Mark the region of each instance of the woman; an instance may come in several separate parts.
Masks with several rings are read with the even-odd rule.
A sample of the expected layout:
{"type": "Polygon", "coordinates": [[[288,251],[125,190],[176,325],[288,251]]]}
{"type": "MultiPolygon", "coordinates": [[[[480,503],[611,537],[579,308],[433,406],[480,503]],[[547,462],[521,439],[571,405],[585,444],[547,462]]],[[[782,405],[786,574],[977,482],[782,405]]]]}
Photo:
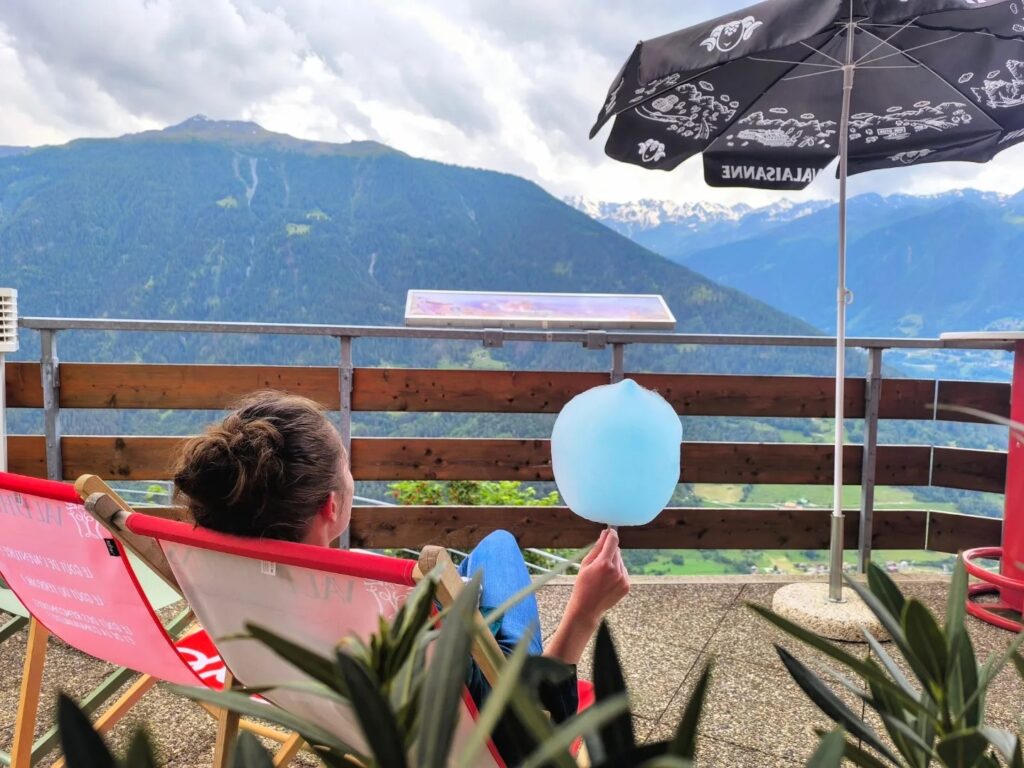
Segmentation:
{"type": "MultiPolygon", "coordinates": [[[[198,525],[229,534],[300,542],[327,547],[350,523],[354,484],[341,438],[317,404],[305,398],[272,391],[253,394],[221,422],[185,444],[175,465],[174,481],[178,497],[190,511],[198,525]]],[[[530,631],[530,650],[575,665],[605,612],[627,595],[629,583],[614,530],[604,530],[597,544],[582,562],[569,602],[557,629],[543,649],[536,600],[531,596],[506,613],[493,633],[506,654],[530,631]]],[[[485,614],[529,583],[529,576],[515,539],[507,532],[497,531],[484,538],[459,568],[464,576],[483,570],[481,609],[485,614]]],[[[563,719],[576,711],[575,681],[544,698],[556,719],[563,719]]],[[[486,694],[487,685],[475,664],[467,683],[478,705],[486,694]]]]}

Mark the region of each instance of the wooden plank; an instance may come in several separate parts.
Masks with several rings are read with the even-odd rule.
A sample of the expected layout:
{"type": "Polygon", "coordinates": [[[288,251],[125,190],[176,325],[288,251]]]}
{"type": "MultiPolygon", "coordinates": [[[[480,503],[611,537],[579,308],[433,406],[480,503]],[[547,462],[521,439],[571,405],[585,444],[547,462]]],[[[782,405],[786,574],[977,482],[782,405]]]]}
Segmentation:
{"type": "Polygon", "coordinates": [[[258,390],[277,389],[311,398],[332,411],[339,408],[338,370],[332,367],[177,365],[62,363],[60,405],[67,408],[142,409],[187,409],[214,410],[226,408],[245,395],[258,390]]]}
{"type": "Polygon", "coordinates": [[[997,546],[1001,543],[1002,533],[1002,520],[998,519],[946,512],[932,512],[930,517],[928,544],[929,549],[942,552],[957,553],[975,547],[997,546]]]}
{"type": "MultiPolygon", "coordinates": [[[[364,480],[430,479],[435,480],[500,480],[545,481],[552,479],[549,440],[490,439],[363,438],[354,441],[352,459],[354,477],[364,480]]],[[[767,443],[718,443],[697,442],[682,444],[681,482],[759,484],[830,484],[832,480],[832,447],[828,445],[767,443]]],[[[877,481],[881,484],[927,485],[929,448],[920,446],[886,446],[879,449],[877,481]]],[[[844,458],[844,478],[849,485],[860,481],[861,446],[846,446],[844,458]]]]}
{"type": "Polygon", "coordinates": [[[40,435],[10,435],[7,440],[8,452],[8,467],[10,472],[28,476],[46,478],[45,438],[40,435]]]}
{"type": "MultiPolygon", "coordinates": [[[[340,405],[335,367],[61,363],[61,406],[69,408],[180,409],[221,410],[246,394],[263,389],[278,389],[310,397],[333,411],[340,405]]],[[[557,413],[574,395],[609,381],[604,373],[361,368],[354,375],[353,407],[358,411],[557,413]]],[[[816,418],[833,416],[833,379],[826,377],[668,374],[628,373],[629,377],[661,393],[681,414],[699,416],[797,417],[816,418]]],[[[885,379],[880,412],[882,418],[931,419],[936,383],[928,380],[885,379]]],[[[1008,413],[1009,384],[943,381],[939,383],[939,402],[973,407],[1005,417],[1008,413]]],[[[16,362],[7,365],[6,383],[10,407],[43,407],[38,363],[16,362]]],[[[848,378],[846,412],[849,418],[863,418],[863,379],[848,378]]],[[[948,412],[942,419],[977,422],[976,417],[948,412]]]]}
{"type": "Polygon", "coordinates": [[[561,372],[359,368],[354,372],[353,409],[357,411],[464,412],[556,413],[574,396],[595,386],[609,383],[609,376],[603,373],[561,372]]]}
{"type": "Polygon", "coordinates": [[[5,379],[7,406],[13,408],[41,408],[43,403],[40,370],[39,363],[23,362],[7,362],[5,366],[5,379]]]}
{"type": "MultiPolygon", "coordinates": [[[[595,541],[602,527],[579,518],[564,507],[372,507],[354,507],[351,534],[352,545],[365,548],[420,547],[434,544],[466,550],[473,547],[492,530],[510,530],[522,547],[577,548],[595,541]]],[[[662,549],[828,549],[830,536],[829,511],[823,510],[668,508],[650,525],[619,529],[623,548],[662,549]]],[[[928,513],[924,510],[876,511],[873,545],[876,549],[901,549],[924,548],[928,513]]],[[[993,532],[990,520],[951,516],[959,519],[943,523],[951,530],[976,530],[980,533],[970,540],[983,540],[993,532]]],[[[851,546],[856,540],[860,512],[850,509],[845,516],[846,537],[851,546]]]]}
{"type": "MultiPolygon", "coordinates": [[[[589,388],[609,382],[607,375],[599,373],[362,368],[355,371],[354,410],[367,411],[556,413],[573,397],[589,388]]],[[[631,373],[626,376],[663,395],[680,414],[695,416],[729,416],[821,418],[834,416],[834,379],[825,377],[631,373]]],[[[880,413],[883,418],[931,419],[935,385],[931,380],[885,379],[880,413]]],[[[847,379],[845,414],[850,418],[864,417],[864,379],[847,379]]]]}
{"type": "MultiPolygon", "coordinates": [[[[511,439],[358,438],[353,441],[352,461],[353,475],[360,480],[497,480],[552,481],[549,440],[511,439]]],[[[764,443],[717,443],[695,442],[682,445],[681,482],[759,484],[830,484],[832,480],[831,445],[764,443]]],[[[82,474],[96,474],[107,480],[167,480],[173,452],[186,437],[153,437],[69,436],[63,438],[64,478],[73,479],[82,474]]],[[[919,446],[883,446],[879,448],[877,480],[880,485],[927,485],[930,448],[919,446]]],[[[13,436],[10,440],[11,470],[24,474],[45,477],[45,447],[40,436],[13,436]]],[[[849,485],[860,481],[861,446],[846,446],[844,477],[849,485]]]]}
{"type": "Polygon", "coordinates": [[[173,453],[186,438],[172,437],[135,437],[79,436],[62,438],[63,470],[65,479],[73,479],[85,474],[95,474],[106,480],[154,480],[169,479],[173,453]]]}
{"type": "Polygon", "coordinates": [[[881,397],[878,416],[882,419],[932,420],[935,382],[930,380],[883,378],[881,385],[881,397]]]}
{"type": "MultiPolygon", "coordinates": [[[[940,381],[938,385],[937,401],[939,405],[957,406],[973,408],[1003,418],[1010,418],[1010,405],[1011,387],[1009,383],[957,381],[940,381]]],[[[960,413],[940,408],[937,415],[938,419],[948,421],[975,422],[986,423],[985,419],[973,415],[960,413]]]]}
{"type": "Polygon", "coordinates": [[[931,482],[935,486],[999,493],[1003,493],[1005,489],[1007,453],[1003,452],[941,447],[935,447],[934,452],[934,463],[931,482]]]}

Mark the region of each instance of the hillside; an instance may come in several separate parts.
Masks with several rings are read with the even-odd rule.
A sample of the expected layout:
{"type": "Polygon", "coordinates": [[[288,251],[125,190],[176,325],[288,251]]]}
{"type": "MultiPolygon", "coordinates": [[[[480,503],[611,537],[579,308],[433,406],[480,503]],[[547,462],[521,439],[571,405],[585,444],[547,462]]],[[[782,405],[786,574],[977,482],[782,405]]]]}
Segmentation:
{"type": "MultiPolygon", "coordinates": [[[[177,126],[116,139],[82,140],[0,159],[0,275],[19,290],[22,314],[314,323],[401,324],[406,290],[413,287],[663,293],[685,331],[736,333],[814,333],[812,327],[644,249],[547,194],[535,184],[513,176],[416,159],[373,142],[338,145],[304,141],[265,130],[253,123],[213,121],[198,115],[177,126]]],[[[95,338],[87,351],[83,339],[70,339],[61,357],[222,360],[277,359],[334,361],[333,345],[283,341],[258,347],[242,339],[135,338],[130,348],[114,338],[95,338]]],[[[671,349],[647,357],[643,364],[657,369],[726,366],[734,370],[809,368],[828,371],[827,356],[745,351],[727,354],[671,349]]],[[[470,347],[415,350],[386,345],[361,345],[361,365],[387,360],[404,364],[468,363],[470,347]]],[[[607,363],[565,348],[533,352],[495,351],[497,361],[515,354],[545,356],[550,365],[607,363]]]]}
{"type": "MultiPolygon", "coordinates": [[[[1019,277],[1024,239],[1024,194],[1007,197],[969,190],[927,197],[862,195],[850,201],[848,283],[856,298],[847,315],[850,336],[935,337],[945,331],[1024,328],[1024,316],[1019,277]]],[[[678,206],[656,200],[617,206],[575,203],[609,226],[640,243],[719,282],[752,295],[827,331],[834,329],[835,254],[837,245],[837,211],[834,204],[818,201],[796,205],[784,203],[755,211],[747,207],[678,206]]],[[[894,355],[902,367],[986,377],[1006,375],[1005,365],[985,355],[894,355]]]]}

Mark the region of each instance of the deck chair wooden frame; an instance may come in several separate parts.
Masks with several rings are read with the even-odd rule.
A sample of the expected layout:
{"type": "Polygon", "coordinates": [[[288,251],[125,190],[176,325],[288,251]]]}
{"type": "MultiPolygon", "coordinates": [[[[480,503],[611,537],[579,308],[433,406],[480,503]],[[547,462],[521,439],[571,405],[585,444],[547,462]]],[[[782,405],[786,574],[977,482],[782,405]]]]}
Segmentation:
{"type": "MultiPolygon", "coordinates": [[[[139,538],[152,538],[159,542],[170,566],[197,616],[215,638],[224,635],[232,638],[218,648],[222,656],[244,685],[269,689],[262,695],[285,709],[338,733],[348,728],[341,738],[359,748],[362,737],[349,710],[347,714],[335,703],[292,689],[273,688],[285,682],[304,679],[301,673],[252,640],[237,639],[247,621],[257,621],[287,634],[290,628],[294,640],[329,653],[345,634],[366,635],[376,630],[381,615],[393,615],[409,590],[428,573],[439,571],[439,601],[449,606],[463,587],[463,582],[443,547],[426,547],[418,562],[362,553],[277,541],[235,537],[122,508],[110,522],[119,530],[139,538]],[[326,596],[332,591],[338,597],[333,602],[326,596]],[[344,623],[351,631],[337,631],[344,623]]],[[[487,681],[496,686],[505,659],[502,652],[478,611],[475,618],[481,628],[471,652],[487,681]]],[[[477,712],[466,691],[464,715],[456,729],[456,744],[471,728],[477,712]]],[[[492,743],[479,763],[502,768],[505,764],[492,743]]],[[[104,504],[102,497],[92,496],[87,505],[97,509],[104,504]]]]}
{"type": "MultiPolygon", "coordinates": [[[[203,631],[183,632],[195,623],[190,611],[183,611],[166,627],[161,623],[141,587],[124,546],[107,536],[84,506],[78,492],[69,484],[0,473],[0,529],[8,535],[0,537],[0,573],[29,613],[29,631],[11,753],[5,762],[12,768],[29,768],[59,743],[55,726],[33,743],[38,715],[47,645],[51,633],[81,651],[120,667],[79,703],[89,715],[99,709],[126,682],[139,675],[119,698],[100,714],[94,725],[100,733],[110,729],[156,683],[165,679],[181,684],[220,688],[215,679],[224,673],[223,664],[203,631]],[[49,526],[36,547],[26,537],[35,524],[49,526]],[[109,620],[111,616],[126,616],[117,630],[109,620]],[[144,652],[133,647],[136,640],[151,642],[144,652]],[[103,579],[118,586],[110,592],[103,592],[103,579]],[[133,659],[142,663],[123,663],[133,659]]],[[[283,744],[278,754],[283,765],[302,746],[299,737],[248,721],[242,726],[283,744]]],[[[227,731],[220,735],[215,752],[218,766],[226,766],[231,745],[227,731]]],[[[176,588],[166,564],[152,563],[154,571],[176,588]]],[[[210,711],[211,715],[225,719],[224,712],[210,711]]],[[[53,765],[63,767],[63,757],[53,765]]]]}

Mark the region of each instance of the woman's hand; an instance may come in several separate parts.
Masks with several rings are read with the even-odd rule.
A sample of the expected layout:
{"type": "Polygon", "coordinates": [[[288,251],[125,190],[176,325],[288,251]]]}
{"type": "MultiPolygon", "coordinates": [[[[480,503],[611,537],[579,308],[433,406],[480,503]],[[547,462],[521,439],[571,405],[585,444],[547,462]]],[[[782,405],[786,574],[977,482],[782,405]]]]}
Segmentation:
{"type": "Polygon", "coordinates": [[[629,593],[629,578],[621,556],[617,532],[609,528],[603,531],[595,547],[583,560],[565,612],[559,626],[545,651],[545,655],[558,658],[570,664],[576,664],[590,638],[596,630],[604,614],[629,593]]]}
{"type": "Polygon", "coordinates": [[[595,546],[582,561],[567,611],[576,615],[579,620],[589,620],[596,628],[604,614],[628,594],[630,586],[628,574],[622,559],[617,531],[607,527],[601,534],[595,546]]]}

